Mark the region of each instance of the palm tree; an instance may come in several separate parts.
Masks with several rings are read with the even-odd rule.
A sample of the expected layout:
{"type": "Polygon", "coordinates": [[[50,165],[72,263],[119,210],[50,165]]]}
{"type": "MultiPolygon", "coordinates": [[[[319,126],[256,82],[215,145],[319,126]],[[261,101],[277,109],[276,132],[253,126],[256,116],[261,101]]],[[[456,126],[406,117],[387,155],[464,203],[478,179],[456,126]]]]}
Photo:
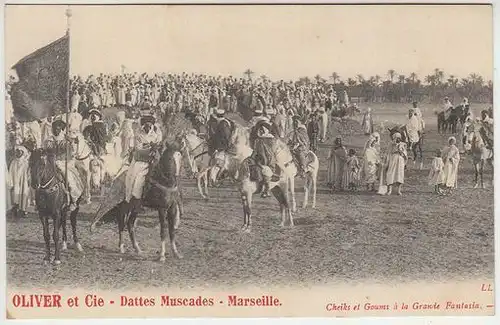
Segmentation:
{"type": "Polygon", "coordinates": [[[416,78],[417,80],[417,74],[415,72],[411,72],[409,77],[414,84],[415,82],[416,78]]]}
{"type": "Polygon", "coordinates": [[[380,75],[375,75],[374,78],[376,85],[379,85],[381,80],[382,79],[380,75]]]}
{"type": "Polygon", "coordinates": [[[336,84],[340,77],[336,72],[333,72],[330,77],[330,79],[332,79],[334,85],[336,84]]]}
{"type": "Polygon", "coordinates": [[[319,82],[323,79],[322,78],[318,73],[314,78],[318,84],[319,83],[321,83],[319,82]]]}
{"type": "Polygon", "coordinates": [[[248,69],[243,73],[247,76],[247,77],[250,81],[251,79],[251,78],[254,73],[252,70],[248,69]]]}
{"type": "Polygon", "coordinates": [[[442,83],[442,82],[444,78],[444,73],[443,71],[438,69],[439,68],[435,68],[434,70],[434,74],[437,78],[436,82],[438,83],[442,83]]]}
{"type": "Polygon", "coordinates": [[[356,77],[359,83],[362,84],[365,80],[364,76],[362,74],[358,74],[356,77]]]}
{"type": "Polygon", "coordinates": [[[391,69],[389,70],[388,70],[387,74],[389,78],[389,79],[391,82],[392,83],[396,74],[395,70],[391,69]]]}

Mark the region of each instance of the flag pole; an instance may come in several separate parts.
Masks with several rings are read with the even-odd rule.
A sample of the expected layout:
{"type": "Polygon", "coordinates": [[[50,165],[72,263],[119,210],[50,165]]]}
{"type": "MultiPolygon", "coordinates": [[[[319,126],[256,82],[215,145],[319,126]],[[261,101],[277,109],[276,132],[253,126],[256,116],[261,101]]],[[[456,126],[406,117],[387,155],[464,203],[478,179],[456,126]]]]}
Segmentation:
{"type": "MultiPolygon", "coordinates": [[[[67,25],[66,34],[68,38],[68,72],[67,79],[66,102],[66,142],[69,134],[69,123],[70,101],[70,19],[72,15],[71,9],[69,5],[65,12],[67,25]]],[[[68,183],[68,165],[70,145],[66,145],[65,169],[65,178],[66,188],[68,189],[69,184],[68,183]]]]}

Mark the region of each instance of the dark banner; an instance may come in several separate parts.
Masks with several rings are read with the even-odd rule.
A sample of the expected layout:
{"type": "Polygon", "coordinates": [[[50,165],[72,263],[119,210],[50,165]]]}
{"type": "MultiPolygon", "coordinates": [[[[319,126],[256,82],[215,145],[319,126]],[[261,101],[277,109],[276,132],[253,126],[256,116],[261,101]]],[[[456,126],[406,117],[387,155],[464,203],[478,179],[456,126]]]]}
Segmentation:
{"type": "Polygon", "coordinates": [[[50,116],[61,114],[66,112],[68,91],[69,73],[69,36],[67,35],[32,53],[21,60],[11,68],[16,69],[19,81],[11,86],[11,97],[14,114],[17,120],[21,122],[31,121],[44,118],[50,116]]]}

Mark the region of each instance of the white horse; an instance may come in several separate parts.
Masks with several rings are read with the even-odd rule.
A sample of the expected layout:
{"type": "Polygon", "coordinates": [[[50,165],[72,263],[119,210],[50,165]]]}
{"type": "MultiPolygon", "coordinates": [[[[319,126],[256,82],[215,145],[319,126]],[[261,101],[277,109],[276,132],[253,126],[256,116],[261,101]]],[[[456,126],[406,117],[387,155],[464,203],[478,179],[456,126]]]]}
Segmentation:
{"type": "Polygon", "coordinates": [[[85,204],[91,203],[91,163],[94,158],[91,147],[81,134],[75,133],[71,135],[72,139],[73,158],[75,166],[80,172],[84,180],[85,187],[83,197],[85,204]]]}
{"type": "MultiPolygon", "coordinates": [[[[238,126],[233,136],[232,143],[235,154],[223,153],[219,155],[218,161],[211,169],[211,177],[215,181],[220,173],[225,170],[230,171],[238,171],[238,175],[234,176],[238,179],[238,187],[242,200],[244,215],[244,224],[242,230],[249,232],[251,225],[251,214],[252,198],[253,194],[257,192],[260,184],[256,181],[251,179],[251,168],[261,168],[254,165],[252,166],[248,158],[252,155],[253,151],[249,145],[249,133],[247,129],[238,126]]],[[[294,187],[295,183],[294,179],[297,173],[297,168],[290,150],[286,144],[277,138],[273,150],[275,152],[277,164],[281,171],[280,179],[270,182],[270,189],[273,194],[280,204],[281,218],[281,226],[284,226],[287,218],[289,219],[290,226],[294,225],[292,213],[296,211],[295,191],[294,187]],[[290,207],[289,193],[290,191],[292,198],[292,206],[290,207]]],[[[312,153],[314,156],[313,163],[308,165],[316,168],[315,173],[307,169],[307,174],[317,176],[317,171],[319,164],[316,156],[312,153]]],[[[314,194],[313,205],[315,205],[316,183],[314,181],[314,194]]],[[[306,198],[303,206],[307,206],[307,200],[308,192],[306,191],[306,198]]],[[[306,187],[310,184],[306,181],[306,187]]]]}
{"type": "MultiPolygon", "coordinates": [[[[492,167],[492,171],[494,167],[493,160],[493,150],[486,147],[486,145],[479,131],[476,126],[472,125],[468,128],[465,138],[465,143],[464,147],[466,152],[472,155],[473,162],[475,170],[475,184],[474,188],[479,188],[479,179],[480,181],[481,188],[485,188],[483,180],[483,175],[484,165],[486,161],[492,167]]],[[[492,181],[492,186],[494,183],[494,178],[492,181]]]]}
{"type": "Polygon", "coordinates": [[[210,170],[210,164],[211,158],[208,152],[208,145],[206,141],[197,135],[196,129],[192,129],[187,132],[181,134],[179,138],[181,145],[181,150],[183,155],[188,162],[191,172],[196,180],[200,195],[205,199],[209,199],[208,190],[208,180],[209,182],[208,174],[210,170]],[[202,183],[203,183],[204,192],[202,188],[202,183]]]}

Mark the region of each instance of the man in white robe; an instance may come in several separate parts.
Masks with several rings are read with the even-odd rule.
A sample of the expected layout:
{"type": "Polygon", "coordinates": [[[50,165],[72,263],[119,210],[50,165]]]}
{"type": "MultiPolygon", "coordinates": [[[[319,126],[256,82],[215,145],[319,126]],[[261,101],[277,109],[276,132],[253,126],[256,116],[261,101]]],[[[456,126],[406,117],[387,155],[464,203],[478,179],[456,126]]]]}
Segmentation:
{"type": "Polygon", "coordinates": [[[16,216],[25,216],[28,206],[29,208],[31,189],[30,184],[29,161],[30,154],[26,147],[20,145],[15,147],[15,158],[11,163],[8,170],[7,184],[10,191],[11,202],[16,216]]]}
{"type": "Polygon", "coordinates": [[[458,169],[460,160],[460,154],[458,149],[456,146],[456,141],[455,137],[450,137],[448,141],[448,145],[442,152],[442,156],[444,164],[443,175],[443,185],[449,190],[456,188],[457,184],[458,169]]]}
{"type": "Polygon", "coordinates": [[[131,162],[126,174],[125,187],[125,201],[129,203],[132,198],[141,199],[146,176],[149,170],[150,164],[151,154],[155,146],[159,145],[160,141],[158,135],[154,129],[155,119],[151,116],[143,116],[140,121],[141,127],[134,139],[134,145],[131,154],[131,162]]]}
{"type": "MultiPolygon", "coordinates": [[[[67,126],[65,122],[61,120],[57,120],[52,123],[52,136],[45,143],[44,147],[51,151],[55,156],[55,163],[60,172],[64,177],[66,168],[66,151],[70,149],[70,144],[66,137],[65,130],[67,126]]],[[[70,211],[73,211],[77,208],[76,203],[77,201],[83,193],[85,187],[80,174],[74,163],[71,154],[68,158],[67,171],[67,180],[69,188],[69,195],[71,199],[71,203],[69,207],[70,211]]]]}

